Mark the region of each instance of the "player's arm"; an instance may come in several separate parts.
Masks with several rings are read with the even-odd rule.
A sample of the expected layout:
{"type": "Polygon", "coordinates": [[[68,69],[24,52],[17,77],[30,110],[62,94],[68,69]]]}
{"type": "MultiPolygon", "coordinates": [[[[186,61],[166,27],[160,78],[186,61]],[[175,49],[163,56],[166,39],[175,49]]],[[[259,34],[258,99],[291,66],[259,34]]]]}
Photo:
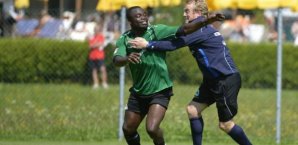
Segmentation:
{"type": "Polygon", "coordinates": [[[139,49],[156,50],[165,51],[172,51],[182,47],[187,46],[187,36],[182,36],[180,37],[172,40],[164,41],[149,41],[149,42],[143,38],[139,37],[138,37],[134,39],[129,41],[130,45],[134,48],[139,49]]]}
{"type": "Polygon", "coordinates": [[[186,35],[192,33],[201,28],[207,25],[217,21],[223,21],[225,18],[226,17],[222,14],[215,14],[217,15],[213,15],[207,18],[206,20],[202,21],[195,22],[189,23],[187,23],[179,27],[178,31],[176,32],[176,36],[181,36],[186,35]]]}
{"type": "Polygon", "coordinates": [[[118,67],[120,67],[125,66],[128,62],[128,61],[127,57],[125,57],[117,55],[118,56],[114,56],[113,59],[113,64],[118,67]]]}
{"type": "Polygon", "coordinates": [[[114,52],[113,59],[113,64],[118,67],[120,67],[124,66],[129,63],[139,63],[140,61],[140,54],[138,53],[133,53],[127,54],[126,48],[125,41],[123,36],[122,36],[117,40],[116,45],[117,47],[114,52]]]}
{"type": "Polygon", "coordinates": [[[129,63],[131,63],[136,64],[141,62],[140,55],[141,57],[140,53],[137,53],[133,52],[135,53],[131,53],[127,56],[125,56],[115,55],[113,58],[113,62],[115,66],[120,67],[124,66],[129,63]]]}

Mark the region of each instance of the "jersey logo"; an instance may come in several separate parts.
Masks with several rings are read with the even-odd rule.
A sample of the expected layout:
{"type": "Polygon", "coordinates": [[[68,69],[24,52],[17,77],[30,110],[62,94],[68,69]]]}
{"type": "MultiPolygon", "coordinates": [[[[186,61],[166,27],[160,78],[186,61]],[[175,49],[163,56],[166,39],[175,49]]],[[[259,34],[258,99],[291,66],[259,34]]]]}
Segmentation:
{"type": "Polygon", "coordinates": [[[218,32],[215,32],[214,35],[215,36],[219,36],[222,35],[218,32]]]}
{"type": "Polygon", "coordinates": [[[224,41],[222,41],[222,43],[225,47],[226,46],[226,42],[224,41]]]}
{"type": "Polygon", "coordinates": [[[114,52],[115,55],[118,51],[118,48],[116,48],[114,52]]]}

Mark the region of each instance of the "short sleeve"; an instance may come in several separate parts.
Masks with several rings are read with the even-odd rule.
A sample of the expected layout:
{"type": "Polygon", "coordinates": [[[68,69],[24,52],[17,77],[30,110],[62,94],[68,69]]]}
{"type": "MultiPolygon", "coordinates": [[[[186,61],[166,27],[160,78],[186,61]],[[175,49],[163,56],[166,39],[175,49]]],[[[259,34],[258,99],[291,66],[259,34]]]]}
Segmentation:
{"type": "Polygon", "coordinates": [[[158,40],[171,39],[175,38],[175,35],[179,27],[175,26],[169,26],[161,24],[157,24],[159,25],[154,25],[153,29],[154,27],[156,34],[156,35],[158,39],[158,40]]]}
{"type": "Polygon", "coordinates": [[[116,48],[114,52],[114,56],[126,56],[127,55],[125,41],[124,37],[126,37],[122,35],[117,41],[116,44],[116,48]]]}

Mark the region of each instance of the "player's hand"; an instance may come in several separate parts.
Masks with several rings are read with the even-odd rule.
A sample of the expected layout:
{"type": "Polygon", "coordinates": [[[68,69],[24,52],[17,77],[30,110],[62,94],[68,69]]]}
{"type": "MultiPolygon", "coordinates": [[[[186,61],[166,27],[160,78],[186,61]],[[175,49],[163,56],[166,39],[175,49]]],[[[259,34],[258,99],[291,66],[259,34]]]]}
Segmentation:
{"type": "Polygon", "coordinates": [[[212,22],[218,21],[222,21],[225,20],[225,16],[223,14],[219,13],[218,13],[214,15],[209,16],[211,17],[209,18],[213,21],[212,22]]]}
{"type": "Polygon", "coordinates": [[[141,54],[139,53],[133,52],[129,54],[127,58],[128,62],[135,64],[137,64],[141,62],[141,58],[140,60],[141,54]]]}
{"type": "Polygon", "coordinates": [[[147,47],[148,43],[148,41],[143,38],[139,37],[136,37],[136,38],[129,41],[128,42],[132,48],[141,49],[145,49],[147,47]]]}

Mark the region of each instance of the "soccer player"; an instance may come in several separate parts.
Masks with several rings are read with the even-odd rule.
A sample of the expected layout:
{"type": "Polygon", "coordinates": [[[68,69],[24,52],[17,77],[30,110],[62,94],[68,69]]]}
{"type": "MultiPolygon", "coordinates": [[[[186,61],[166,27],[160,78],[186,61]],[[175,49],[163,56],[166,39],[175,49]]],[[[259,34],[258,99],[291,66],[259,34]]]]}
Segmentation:
{"type": "MultiPolygon", "coordinates": [[[[187,107],[187,111],[189,118],[193,142],[194,145],[202,145],[202,136],[204,125],[203,119],[201,113],[211,104],[216,103],[219,120],[219,128],[225,132],[240,145],[251,145],[251,143],[244,132],[242,128],[234,123],[233,118],[237,113],[238,108],[237,101],[237,96],[241,86],[241,79],[239,71],[234,62],[223,38],[219,32],[210,25],[207,26],[201,28],[193,33],[186,35],[170,41],[159,41],[145,40],[141,38],[137,38],[129,42],[130,45],[135,48],[142,48],[148,52],[155,50],[159,52],[170,51],[186,46],[188,46],[190,51],[194,57],[203,75],[203,82],[194,96],[194,97],[187,107]]],[[[184,10],[184,16],[186,19],[186,23],[194,23],[204,21],[208,15],[208,8],[205,1],[187,0],[184,10]]]]}
{"type": "Polygon", "coordinates": [[[164,145],[165,141],[163,136],[163,132],[160,125],[165,115],[170,99],[173,94],[172,89],[172,82],[169,77],[167,66],[165,62],[166,52],[162,51],[148,51],[133,49],[128,43],[128,41],[137,37],[142,37],[146,40],[150,41],[154,40],[173,39],[177,34],[182,35],[186,32],[191,32],[194,28],[198,28],[221,18],[222,17],[214,17],[202,22],[181,26],[177,32],[178,27],[172,27],[160,24],[156,25],[148,25],[148,18],[146,12],[141,7],[136,6],[128,9],[127,12],[127,19],[131,26],[131,30],[128,31],[121,35],[116,44],[117,48],[114,53],[113,62],[116,66],[123,66],[128,64],[130,69],[133,81],[133,85],[130,89],[130,94],[128,101],[124,119],[123,130],[126,141],[128,145],[140,145],[140,137],[137,131],[138,127],[147,114],[146,123],[146,128],[147,132],[152,139],[155,145],[164,145]]]}

